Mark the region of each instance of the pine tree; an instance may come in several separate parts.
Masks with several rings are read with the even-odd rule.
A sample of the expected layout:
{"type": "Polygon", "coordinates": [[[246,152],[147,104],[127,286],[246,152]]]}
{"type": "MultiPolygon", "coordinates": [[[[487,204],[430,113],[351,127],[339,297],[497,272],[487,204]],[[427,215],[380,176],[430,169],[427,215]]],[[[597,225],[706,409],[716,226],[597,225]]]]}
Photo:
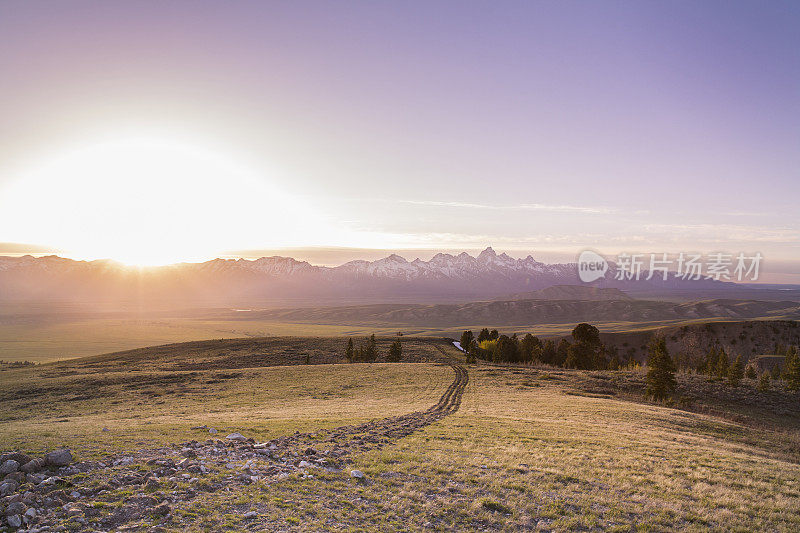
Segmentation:
{"type": "Polygon", "coordinates": [[[355,355],[353,340],[352,338],[349,338],[346,350],[345,356],[348,362],[351,363],[354,361],[355,355]]]}
{"type": "Polygon", "coordinates": [[[758,391],[765,392],[769,390],[770,386],[770,376],[768,372],[765,372],[760,375],[758,386],[758,391]]]}
{"type": "Polygon", "coordinates": [[[479,333],[477,339],[478,344],[479,344],[485,341],[490,340],[490,333],[488,329],[489,328],[483,328],[479,333]]]}
{"type": "Polygon", "coordinates": [[[492,329],[489,335],[489,340],[498,340],[500,335],[497,329],[492,329]]]}
{"type": "Polygon", "coordinates": [[[744,368],[741,356],[737,356],[735,360],[729,367],[727,376],[729,384],[734,387],[737,387],[740,383],[744,375],[744,368]]]}
{"type": "Polygon", "coordinates": [[[386,359],[389,362],[399,362],[402,357],[402,348],[401,343],[399,339],[396,339],[391,345],[389,350],[389,354],[386,359]]]}
{"type": "Polygon", "coordinates": [[[541,341],[536,337],[528,333],[525,336],[521,342],[522,361],[530,363],[538,356],[541,349],[541,341]]]}
{"type": "Polygon", "coordinates": [[[780,379],[781,375],[781,369],[780,365],[776,363],[777,364],[774,364],[770,371],[770,373],[772,380],[776,380],[780,379]]]}
{"type": "Polygon", "coordinates": [[[468,352],[474,338],[473,332],[471,330],[467,330],[462,333],[460,340],[460,346],[464,352],[468,352]]]}
{"type": "Polygon", "coordinates": [[[648,360],[648,370],[646,378],[647,387],[646,391],[648,396],[656,400],[663,400],[676,390],[675,370],[675,366],[667,351],[665,339],[662,337],[657,337],[652,340],[648,348],[649,355],[648,360]]]}
{"type": "Polygon", "coordinates": [[[787,352],[785,363],[785,377],[784,375],[786,389],[790,391],[796,391],[800,390],[800,354],[799,356],[796,349],[793,345],[787,352]]]}
{"type": "Polygon", "coordinates": [[[715,371],[715,377],[722,379],[727,376],[730,364],[728,357],[724,349],[720,349],[715,371]]]}
{"type": "Polygon", "coordinates": [[[541,354],[541,359],[543,363],[553,365],[551,364],[555,364],[556,356],[556,348],[553,340],[548,339],[544,342],[541,354]]]}
{"type": "Polygon", "coordinates": [[[746,367],[745,374],[748,379],[753,380],[757,379],[758,377],[757,371],[756,371],[755,367],[751,364],[746,367]]]}
{"type": "Polygon", "coordinates": [[[566,339],[562,339],[559,343],[556,348],[556,355],[553,364],[557,366],[564,366],[566,360],[568,355],[570,344],[566,339]]]}

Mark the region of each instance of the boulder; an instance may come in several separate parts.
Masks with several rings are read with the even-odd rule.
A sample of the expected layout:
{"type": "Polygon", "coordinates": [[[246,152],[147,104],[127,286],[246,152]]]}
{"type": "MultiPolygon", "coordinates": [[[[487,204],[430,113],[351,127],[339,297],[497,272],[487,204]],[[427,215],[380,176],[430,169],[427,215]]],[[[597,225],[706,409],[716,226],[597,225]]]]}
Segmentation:
{"type": "Polygon", "coordinates": [[[351,470],[350,474],[352,478],[360,479],[364,479],[365,475],[362,471],[358,470],[351,470]]]}
{"type": "Polygon", "coordinates": [[[27,506],[21,502],[13,502],[15,503],[10,503],[7,507],[5,512],[7,516],[14,515],[22,515],[27,510],[27,506]]]}
{"type": "Polygon", "coordinates": [[[20,466],[19,462],[13,459],[8,459],[0,465],[0,475],[4,475],[12,473],[17,471],[20,466]]]}
{"type": "Polygon", "coordinates": [[[21,465],[22,465],[30,461],[33,458],[23,453],[17,452],[11,452],[13,453],[8,453],[0,455],[0,464],[8,460],[13,460],[17,461],[21,465]]]}
{"type": "Polygon", "coordinates": [[[21,470],[26,473],[31,473],[38,472],[46,467],[47,463],[45,459],[41,458],[36,458],[22,465],[20,469],[21,470]]]}
{"type": "Polygon", "coordinates": [[[22,524],[22,520],[20,516],[21,515],[11,515],[7,517],[7,521],[10,527],[13,528],[20,528],[22,524]]]}
{"type": "Polygon", "coordinates": [[[13,493],[20,486],[17,482],[13,480],[7,480],[0,483],[0,497],[8,495],[13,493]]]}
{"type": "Polygon", "coordinates": [[[230,434],[226,437],[229,440],[241,442],[247,441],[247,438],[245,437],[241,434],[237,432],[230,434]]]}
{"type": "Polygon", "coordinates": [[[73,457],[69,449],[63,448],[56,450],[52,451],[46,454],[45,459],[48,465],[59,467],[66,466],[70,464],[73,460],[73,457]]]}

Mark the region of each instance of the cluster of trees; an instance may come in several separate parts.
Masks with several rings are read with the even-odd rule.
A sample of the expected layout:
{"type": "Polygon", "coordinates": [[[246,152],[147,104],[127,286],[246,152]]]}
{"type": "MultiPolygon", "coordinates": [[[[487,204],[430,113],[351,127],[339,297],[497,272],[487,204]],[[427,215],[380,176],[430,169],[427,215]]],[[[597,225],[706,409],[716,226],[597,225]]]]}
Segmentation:
{"type": "MultiPolygon", "coordinates": [[[[345,352],[345,357],[349,363],[358,362],[374,362],[378,357],[377,345],[374,333],[359,343],[358,347],[355,346],[352,338],[349,338],[345,352]]],[[[389,362],[399,362],[402,358],[402,347],[399,337],[390,346],[386,359],[389,362]]]]}
{"type": "Polygon", "coordinates": [[[775,364],[770,371],[765,371],[759,376],[756,367],[752,365],[745,367],[741,355],[732,360],[723,348],[718,350],[712,348],[698,365],[696,371],[713,379],[724,380],[732,386],[738,386],[744,377],[753,380],[758,380],[758,389],[762,391],[769,390],[771,382],[782,380],[786,389],[792,391],[800,391],[800,356],[795,345],[782,348],[780,354],[785,356],[784,365],[775,364]]]}
{"type": "Polygon", "coordinates": [[[528,334],[521,338],[516,334],[510,336],[502,335],[496,330],[481,329],[477,337],[469,330],[463,332],[459,344],[466,351],[468,363],[476,358],[494,362],[523,363],[529,364],[538,362],[560,367],[593,370],[594,369],[617,369],[629,362],[622,362],[615,348],[608,350],[600,340],[598,328],[586,323],[580,323],[572,331],[573,343],[563,338],[557,344],[552,340],[542,340],[535,336],[528,334]]]}

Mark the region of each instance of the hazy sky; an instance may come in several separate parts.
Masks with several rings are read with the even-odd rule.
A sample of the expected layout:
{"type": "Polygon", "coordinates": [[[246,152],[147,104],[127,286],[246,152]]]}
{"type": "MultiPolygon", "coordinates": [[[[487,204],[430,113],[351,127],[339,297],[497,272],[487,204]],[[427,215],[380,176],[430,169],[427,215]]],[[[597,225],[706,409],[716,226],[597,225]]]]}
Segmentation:
{"type": "Polygon", "coordinates": [[[116,2],[3,2],[0,10],[0,242],[41,244],[89,256],[109,256],[124,248],[138,249],[131,258],[171,259],[165,246],[193,258],[226,250],[314,246],[402,249],[476,249],[490,244],[500,250],[573,252],[590,246],[601,251],[760,251],[769,259],[800,260],[800,2],[116,2]]]}

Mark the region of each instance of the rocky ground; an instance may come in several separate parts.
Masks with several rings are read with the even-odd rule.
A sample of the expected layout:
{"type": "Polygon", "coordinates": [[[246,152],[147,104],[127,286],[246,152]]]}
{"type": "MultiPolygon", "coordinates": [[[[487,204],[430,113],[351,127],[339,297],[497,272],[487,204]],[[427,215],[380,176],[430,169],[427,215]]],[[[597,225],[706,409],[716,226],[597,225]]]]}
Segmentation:
{"type": "MultiPolygon", "coordinates": [[[[438,402],[427,410],[356,425],[309,433],[298,433],[260,443],[236,432],[219,439],[215,428],[207,428],[210,438],[202,442],[194,440],[166,447],[112,455],[97,461],[74,462],[69,450],[59,449],[37,459],[16,451],[0,455],[0,472],[4,476],[0,486],[0,529],[35,532],[128,529],[179,527],[186,515],[176,515],[175,510],[188,507],[200,494],[234,490],[244,485],[259,484],[265,486],[291,478],[313,478],[317,472],[336,473],[352,478],[355,483],[366,481],[363,472],[348,469],[352,455],[386,446],[458,410],[468,379],[467,369],[459,365],[452,365],[456,377],[438,402]]],[[[243,517],[257,519],[255,510],[243,517]]]]}

